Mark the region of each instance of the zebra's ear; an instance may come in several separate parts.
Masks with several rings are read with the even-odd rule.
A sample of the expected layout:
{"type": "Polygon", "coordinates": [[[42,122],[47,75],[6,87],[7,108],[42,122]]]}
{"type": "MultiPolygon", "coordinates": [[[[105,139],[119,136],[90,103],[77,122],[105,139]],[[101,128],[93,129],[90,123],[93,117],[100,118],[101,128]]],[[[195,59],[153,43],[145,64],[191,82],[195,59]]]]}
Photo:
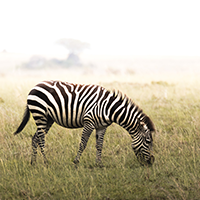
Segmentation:
{"type": "Polygon", "coordinates": [[[140,120],[140,124],[144,126],[146,123],[146,125],[148,128],[148,130],[149,128],[151,132],[154,132],[155,131],[155,127],[151,119],[147,116],[145,116],[142,120],[141,122],[140,120]]]}

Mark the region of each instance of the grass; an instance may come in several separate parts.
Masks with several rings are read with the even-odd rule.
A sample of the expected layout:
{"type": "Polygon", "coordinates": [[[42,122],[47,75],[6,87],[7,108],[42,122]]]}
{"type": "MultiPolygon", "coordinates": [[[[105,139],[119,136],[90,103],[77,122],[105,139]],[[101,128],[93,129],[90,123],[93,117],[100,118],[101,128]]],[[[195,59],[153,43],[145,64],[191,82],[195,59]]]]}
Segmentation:
{"type": "Polygon", "coordinates": [[[100,168],[95,165],[95,159],[96,153],[94,132],[91,136],[88,145],[81,158],[78,168],[76,168],[72,162],[76,155],[81,135],[81,129],[65,129],[56,125],[53,126],[46,137],[46,155],[49,161],[49,168],[44,167],[42,156],[38,153],[36,166],[30,166],[31,150],[31,135],[33,135],[36,129],[33,119],[30,120],[23,132],[16,136],[12,135],[21,121],[25,106],[27,94],[38,80],[35,78],[30,79],[26,78],[20,80],[3,77],[0,81],[0,195],[0,199],[106,199],[153,199],[184,199],[200,199],[200,102],[200,95],[199,91],[200,85],[199,81],[192,81],[187,83],[179,82],[149,81],[145,83],[123,82],[124,83],[114,82],[100,84],[109,89],[118,89],[125,93],[135,101],[151,118],[155,124],[157,132],[153,134],[154,138],[155,164],[150,168],[142,167],[138,162],[131,148],[131,139],[127,132],[116,124],[111,125],[107,130],[105,137],[102,158],[104,167],[100,168]]]}

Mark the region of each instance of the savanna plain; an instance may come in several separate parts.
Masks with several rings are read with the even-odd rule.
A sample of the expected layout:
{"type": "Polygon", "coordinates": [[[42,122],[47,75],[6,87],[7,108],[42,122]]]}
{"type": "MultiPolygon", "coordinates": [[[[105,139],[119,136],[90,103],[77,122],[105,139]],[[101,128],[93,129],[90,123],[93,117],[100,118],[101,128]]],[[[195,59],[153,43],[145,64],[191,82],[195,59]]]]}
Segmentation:
{"type": "Polygon", "coordinates": [[[168,76],[161,76],[151,77],[134,74],[116,78],[109,77],[87,78],[88,75],[70,76],[65,72],[55,78],[54,73],[45,77],[37,76],[27,76],[23,75],[15,76],[0,76],[0,199],[71,199],[83,200],[108,199],[113,200],[125,199],[154,200],[165,199],[200,200],[200,82],[197,75],[179,77],[178,73],[174,77],[168,76]],[[32,118],[22,132],[15,137],[13,134],[20,123],[22,119],[26,102],[27,95],[31,88],[40,81],[51,78],[76,83],[94,83],[99,84],[108,89],[114,89],[119,90],[133,100],[151,118],[155,125],[157,131],[153,133],[154,145],[154,151],[155,161],[152,167],[141,166],[138,162],[131,147],[131,138],[125,130],[116,124],[112,124],[107,130],[104,140],[102,156],[103,167],[96,166],[95,161],[96,154],[95,143],[95,133],[92,133],[87,146],[80,160],[78,167],[74,167],[73,160],[76,155],[81,137],[82,129],[66,129],[54,124],[46,136],[46,146],[45,150],[49,163],[48,167],[44,166],[42,156],[38,150],[37,163],[32,167],[30,163],[32,149],[31,146],[31,138],[36,131],[36,127],[32,118]]]}

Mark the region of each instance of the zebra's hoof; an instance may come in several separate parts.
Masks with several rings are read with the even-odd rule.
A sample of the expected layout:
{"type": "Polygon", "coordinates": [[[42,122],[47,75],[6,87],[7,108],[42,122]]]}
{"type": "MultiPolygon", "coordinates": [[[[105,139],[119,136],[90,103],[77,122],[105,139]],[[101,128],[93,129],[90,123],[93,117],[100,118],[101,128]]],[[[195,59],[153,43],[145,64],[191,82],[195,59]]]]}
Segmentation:
{"type": "Polygon", "coordinates": [[[36,161],[31,160],[31,162],[30,162],[32,166],[34,166],[36,162],[36,161]]]}
{"type": "Polygon", "coordinates": [[[76,165],[80,162],[78,161],[80,160],[74,159],[73,163],[76,165]]]}
{"type": "Polygon", "coordinates": [[[47,160],[45,160],[44,163],[45,167],[48,168],[48,164],[49,164],[47,160]]]}
{"type": "Polygon", "coordinates": [[[102,162],[103,161],[96,161],[96,166],[100,168],[103,168],[104,166],[102,162]]]}

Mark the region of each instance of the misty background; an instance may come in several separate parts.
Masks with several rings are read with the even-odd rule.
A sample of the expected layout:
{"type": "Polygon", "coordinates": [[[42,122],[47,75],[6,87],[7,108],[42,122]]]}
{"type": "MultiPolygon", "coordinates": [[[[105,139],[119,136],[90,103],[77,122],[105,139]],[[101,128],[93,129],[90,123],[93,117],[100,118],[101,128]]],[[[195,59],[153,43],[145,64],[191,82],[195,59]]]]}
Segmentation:
{"type": "Polygon", "coordinates": [[[1,0],[0,6],[0,78],[11,75],[19,76],[24,75],[39,75],[52,72],[53,73],[70,74],[82,76],[87,75],[105,77],[110,75],[115,76],[125,76],[148,75],[161,77],[175,75],[198,76],[200,73],[200,32],[199,25],[200,15],[199,8],[200,2],[191,0],[185,1],[174,0],[164,1],[153,0],[151,1],[144,0],[140,1],[130,0],[119,1],[107,0],[98,1],[84,0],[63,1],[61,0],[54,1],[40,0],[29,1],[21,0],[16,1],[12,0],[1,0]]]}

